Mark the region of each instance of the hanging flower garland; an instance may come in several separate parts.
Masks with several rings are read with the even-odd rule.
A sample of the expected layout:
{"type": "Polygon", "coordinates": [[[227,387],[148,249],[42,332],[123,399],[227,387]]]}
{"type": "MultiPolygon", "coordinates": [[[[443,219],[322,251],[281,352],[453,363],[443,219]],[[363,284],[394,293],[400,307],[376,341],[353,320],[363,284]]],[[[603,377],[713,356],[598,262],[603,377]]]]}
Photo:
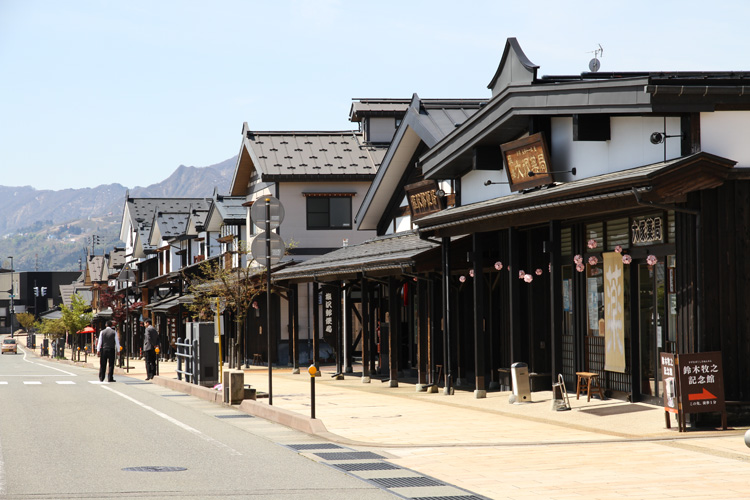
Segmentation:
{"type": "Polygon", "coordinates": [[[632,257],[628,254],[626,254],[622,256],[622,260],[623,264],[629,265],[632,261],[632,257]]]}
{"type": "Polygon", "coordinates": [[[462,284],[463,283],[466,281],[466,277],[463,275],[462,274],[459,278],[459,280],[462,284]]]}
{"type": "Polygon", "coordinates": [[[494,264],[494,268],[498,271],[502,270],[503,269],[503,265],[502,262],[498,261],[494,264]]]}
{"type": "Polygon", "coordinates": [[[598,264],[598,258],[595,256],[591,256],[588,260],[589,265],[594,266],[598,264]]]}
{"type": "Polygon", "coordinates": [[[597,247],[597,243],[595,239],[590,239],[587,244],[589,249],[594,249],[597,247]]]}
{"type": "Polygon", "coordinates": [[[616,246],[615,246],[614,250],[616,253],[621,254],[623,250],[622,247],[623,246],[618,245],[616,246]]]}
{"type": "Polygon", "coordinates": [[[543,270],[541,268],[537,268],[535,272],[535,273],[537,276],[541,276],[543,274],[543,270]]]}
{"type": "Polygon", "coordinates": [[[523,279],[527,283],[531,283],[533,280],[533,276],[530,274],[526,274],[523,279]]]}
{"type": "Polygon", "coordinates": [[[519,279],[524,279],[526,275],[525,271],[521,270],[519,270],[518,275],[519,279]]]}
{"type": "Polygon", "coordinates": [[[651,266],[656,265],[658,261],[657,257],[654,255],[652,254],[648,256],[646,260],[648,265],[651,266]]]}
{"type": "Polygon", "coordinates": [[[576,270],[579,272],[583,272],[585,269],[585,267],[583,263],[578,263],[580,264],[576,264],[576,270]]]}
{"type": "Polygon", "coordinates": [[[474,276],[474,271],[475,270],[471,269],[469,271],[469,276],[473,278],[474,276]]]}

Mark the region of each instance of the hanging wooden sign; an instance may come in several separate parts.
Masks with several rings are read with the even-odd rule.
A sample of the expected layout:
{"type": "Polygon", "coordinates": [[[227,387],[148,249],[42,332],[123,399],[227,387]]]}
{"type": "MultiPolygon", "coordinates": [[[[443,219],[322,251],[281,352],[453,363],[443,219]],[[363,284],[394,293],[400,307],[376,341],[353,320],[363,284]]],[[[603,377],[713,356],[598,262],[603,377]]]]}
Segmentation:
{"type": "Polygon", "coordinates": [[[544,185],[551,184],[553,180],[549,170],[550,159],[543,133],[540,132],[518,140],[501,145],[504,167],[506,171],[511,191],[518,191],[544,185]]]}
{"type": "Polygon", "coordinates": [[[439,188],[437,182],[433,180],[426,180],[404,186],[406,192],[412,219],[414,220],[441,210],[444,208],[443,199],[437,193],[439,188]]]}

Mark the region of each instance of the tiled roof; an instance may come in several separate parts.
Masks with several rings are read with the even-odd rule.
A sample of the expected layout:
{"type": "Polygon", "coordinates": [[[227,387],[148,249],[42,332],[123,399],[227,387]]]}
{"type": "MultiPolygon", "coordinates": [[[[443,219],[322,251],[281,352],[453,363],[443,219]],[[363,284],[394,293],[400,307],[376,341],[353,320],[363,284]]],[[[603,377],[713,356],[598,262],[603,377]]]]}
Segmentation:
{"type": "Polygon", "coordinates": [[[126,257],[124,248],[114,248],[112,252],[109,255],[109,260],[108,267],[113,270],[122,267],[125,263],[126,257]]]}
{"type": "Polygon", "coordinates": [[[262,181],[294,180],[301,177],[310,178],[352,178],[371,179],[377,171],[385,153],[385,149],[364,144],[361,135],[354,131],[332,132],[253,132],[247,131],[247,143],[255,166],[262,174],[262,181]]]}
{"type": "Polygon", "coordinates": [[[185,234],[186,232],[189,213],[185,212],[157,212],[154,224],[158,225],[160,234],[162,239],[166,240],[178,237],[185,234]]]}
{"type": "Polygon", "coordinates": [[[108,272],[106,263],[105,258],[103,255],[88,256],[88,268],[89,276],[92,282],[107,281],[108,277],[108,272]]]}
{"type": "Polygon", "coordinates": [[[392,235],[377,237],[356,245],[344,247],[272,274],[274,280],[281,280],[307,278],[319,278],[332,277],[340,274],[392,269],[396,270],[414,265],[414,257],[421,253],[435,248],[440,245],[427,240],[420,239],[416,233],[410,231],[392,235]]]}
{"type": "Polygon", "coordinates": [[[409,105],[410,99],[355,99],[350,110],[350,121],[355,122],[359,122],[366,116],[378,115],[383,116],[399,116],[405,113],[409,105]]]}
{"type": "Polygon", "coordinates": [[[247,198],[243,196],[225,196],[217,194],[214,200],[215,207],[219,212],[222,218],[226,222],[244,222],[246,218],[247,208],[243,205],[247,198]]]}
{"type": "Polygon", "coordinates": [[[158,212],[188,213],[192,204],[198,202],[202,202],[203,198],[129,198],[127,201],[129,215],[130,214],[132,227],[138,232],[138,237],[143,247],[143,251],[155,249],[149,244],[154,215],[158,212]]]}

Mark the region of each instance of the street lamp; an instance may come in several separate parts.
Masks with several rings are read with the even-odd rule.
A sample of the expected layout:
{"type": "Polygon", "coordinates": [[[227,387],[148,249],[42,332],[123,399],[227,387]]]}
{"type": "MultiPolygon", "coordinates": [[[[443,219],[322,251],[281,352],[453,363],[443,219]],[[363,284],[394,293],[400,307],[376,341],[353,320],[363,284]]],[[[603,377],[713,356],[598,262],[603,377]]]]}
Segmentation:
{"type": "Polygon", "coordinates": [[[131,332],[130,329],[129,302],[129,288],[130,282],[135,282],[135,274],[130,267],[125,267],[120,273],[117,279],[118,283],[126,283],[125,295],[126,315],[128,333],[125,340],[126,346],[126,372],[129,372],[130,337],[131,332]]]}
{"type": "Polygon", "coordinates": [[[14,288],[14,275],[13,256],[9,256],[11,263],[11,277],[10,300],[10,321],[11,337],[15,336],[14,335],[14,297],[15,293],[14,288]]]}

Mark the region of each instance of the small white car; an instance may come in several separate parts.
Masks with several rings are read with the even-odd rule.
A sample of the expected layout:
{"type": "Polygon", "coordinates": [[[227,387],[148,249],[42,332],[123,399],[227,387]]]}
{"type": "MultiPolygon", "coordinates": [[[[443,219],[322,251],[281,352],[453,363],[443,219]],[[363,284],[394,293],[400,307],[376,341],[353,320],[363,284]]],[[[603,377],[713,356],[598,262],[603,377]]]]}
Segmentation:
{"type": "Polygon", "coordinates": [[[11,352],[17,355],[17,346],[16,339],[12,338],[7,338],[3,340],[1,350],[1,354],[5,354],[7,352],[11,352]]]}

